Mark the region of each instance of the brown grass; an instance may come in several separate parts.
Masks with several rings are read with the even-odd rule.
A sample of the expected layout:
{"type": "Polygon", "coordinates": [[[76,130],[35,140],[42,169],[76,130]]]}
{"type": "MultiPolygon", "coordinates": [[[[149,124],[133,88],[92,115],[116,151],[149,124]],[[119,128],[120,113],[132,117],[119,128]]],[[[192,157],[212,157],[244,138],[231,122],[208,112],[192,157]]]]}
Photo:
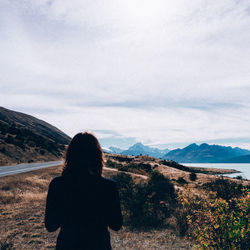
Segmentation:
{"type": "MultiPolygon", "coordinates": [[[[56,176],[60,175],[61,167],[53,167],[12,176],[10,176],[0,178],[0,242],[12,242],[15,249],[54,249],[57,235],[58,232],[48,233],[44,226],[44,219],[45,203],[49,182],[56,176]]],[[[168,229],[145,231],[131,231],[124,227],[118,232],[111,232],[112,245],[113,249],[182,249],[191,249],[192,245],[189,241],[181,239],[172,231],[168,229]]],[[[116,170],[104,169],[104,176],[111,177],[118,173],[116,170]]],[[[138,182],[141,178],[145,181],[148,177],[132,174],[133,178],[138,182]]]]}
{"type": "MultiPolygon", "coordinates": [[[[27,173],[11,176],[4,177],[0,178],[0,242],[12,242],[15,249],[54,249],[57,235],[58,232],[48,233],[44,226],[44,220],[45,202],[49,183],[54,177],[60,175],[61,167],[52,167],[27,173]]],[[[111,236],[113,249],[191,249],[192,245],[189,241],[180,238],[172,231],[168,229],[145,231],[131,231],[127,228],[123,227],[118,233],[111,231],[111,236]]],[[[143,156],[137,157],[129,156],[126,158],[135,163],[148,163],[172,181],[175,185],[176,190],[189,197],[195,195],[206,196],[206,192],[201,188],[202,184],[215,180],[218,177],[210,175],[198,173],[196,181],[190,181],[189,173],[178,169],[162,165],[160,160],[152,157],[143,156]],[[182,185],[175,181],[180,177],[183,178],[189,183],[182,185]]],[[[105,168],[102,174],[106,177],[111,178],[119,172],[115,169],[111,169],[105,168]]],[[[130,174],[136,182],[147,181],[148,177],[143,175],[130,174]]],[[[106,158],[111,159],[116,161],[115,156],[106,154],[106,158]]],[[[249,184],[249,181],[233,180],[245,184],[249,184]]],[[[176,223],[174,218],[172,218],[172,225],[176,223]]],[[[123,160],[122,164],[127,164],[123,160]]]]}
{"type": "Polygon", "coordinates": [[[0,178],[0,193],[1,201],[0,212],[1,216],[0,239],[3,243],[5,241],[13,243],[16,249],[45,249],[55,241],[52,240],[56,237],[56,233],[48,234],[44,228],[43,220],[44,216],[45,202],[48,185],[52,178],[59,174],[60,170],[57,166],[53,168],[50,168],[27,173],[0,178]]]}
{"type": "MultiPolygon", "coordinates": [[[[49,182],[56,176],[60,175],[61,167],[53,167],[12,176],[10,176],[0,178],[0,242],[12,242],[15,249],[54,249],[57,235],[58,232],[48,233],[44,226],[44,217],[45,203],[49,182]]],[[[179,238],[172,230],[168,229],[145,231],[131,231],[127,228],[123,227],[118,233],[111,232],[112,243],[113,249],[191,249],[192,245],[188,240],[179,238]]],[[[142,156],[138,157],[128,156],[129,162],[138,163],[142,162],[150,164],[156,170],[160,172],[172,181],[175,185],[176,190],[191,198],[193,195],[206,196],[206,191],[200,186],[207,182],[213,181],[218,177],[210,175],[198,173],[196,181],[190,181],[190,173],[174,168],[162,165],[160,160],[152,157],[142,156]],[[189,183],[181,185],[175,182],[179,177],[183,178],[189,183]]],[[[105,168],[102,174],[106,177],[111,178],[118,173],[117,169],[111,169],[105,168]]],[[[148,177],[143,175],[130,174],[136,182],[147,181],[148,177]]],[[[106,158],[117,161],[114,155],[106,155],[106,158]]],[[[244,184],[249,184],[249,181],[233,180],[236,182],[240,182],[244,184]]],[[[173,226],[176,222],[175,219],[171,218],[173,226]]],[[[127,164],[123,160],[122,164],[127,164]]],[[[210,171],[218,171],[213,169],[210,171]]]]}

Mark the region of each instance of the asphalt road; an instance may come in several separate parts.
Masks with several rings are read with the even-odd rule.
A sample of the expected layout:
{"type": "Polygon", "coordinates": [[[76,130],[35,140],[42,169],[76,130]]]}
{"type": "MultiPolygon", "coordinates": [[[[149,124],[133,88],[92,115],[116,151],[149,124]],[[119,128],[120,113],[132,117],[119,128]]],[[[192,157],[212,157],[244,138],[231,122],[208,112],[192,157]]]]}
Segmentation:
{"type": "Polygon", "coordinates": [[[11,175],[27,172],[39,169],[44,168],[61,165],[62,163],[62,161],[49,161],[51,162],[36,163],[32,163],[22,164],[7,166],[0,166],[0,177],[11,175]]]}

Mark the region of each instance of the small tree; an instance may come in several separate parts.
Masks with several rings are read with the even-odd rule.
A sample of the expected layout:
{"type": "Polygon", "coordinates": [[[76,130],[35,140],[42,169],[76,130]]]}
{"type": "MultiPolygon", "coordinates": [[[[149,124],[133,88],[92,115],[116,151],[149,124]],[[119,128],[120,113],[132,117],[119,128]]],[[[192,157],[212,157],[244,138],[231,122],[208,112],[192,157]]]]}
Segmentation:
{"type": "Polygon", "coordinates": [[[158,172],[153,172],[149,181],[145,188],[146,190],[146,200],[145,205],[146,207],[144,215],[147,221],[150,226],[163,226],[165,223],[165,219],[170,217],[175,208],[176,202],[176,195],[174,187],[172,183],[164,176],[158,172]]]}
{"type": "Polygon", "coordinates": [[[179,177],[177,180],[178,183],[182,185],[183,184],[187,184],[188,183],[183,177],[179,177]]]}
{"type": "Polygon", "coordinates": [[[242,184],[238,184],[234,182],[221,178],[215,181],[204,184],[203,187],[210,189],[212,191],[216,192],[217,196],[226,200],[229,200],[235,197],[238,197],[246,193],[246,189],[242,184]]]}
{"type": "Polygon", "coordinates": [[[189,176],[189,178],[191,181],[195,181],[197,179],[197,175],[195,173],[191,173],[189,176]]]}

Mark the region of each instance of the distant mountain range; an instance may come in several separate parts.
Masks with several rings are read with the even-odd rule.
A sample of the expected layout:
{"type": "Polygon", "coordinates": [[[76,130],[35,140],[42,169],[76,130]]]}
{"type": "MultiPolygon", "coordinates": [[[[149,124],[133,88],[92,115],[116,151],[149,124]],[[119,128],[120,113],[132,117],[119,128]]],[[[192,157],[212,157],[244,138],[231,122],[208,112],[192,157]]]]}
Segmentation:
{"type": "MultiPolygon", "coordinates": [[[[9,164],[27,162],[56,160],[61,157],[65,149],[65,145],[69,143],[70,137],[55,127],[48,123],[26,114],[0,107],[0,166],[9,164]]],[[[129,155],[147,155],[168,160],[171,160],[182,163],[250,163],[250,151],[245,149],[228,147],[217,145],[210,145],[205,143],[198,145],[194,143],[181,149],[179,148],[174,150],[164,149],[160,149],[153,147],[146,146],[141,143],[137,143],[126,150],[115,147],[111,147],[103,151],[110,153],[129,155]]]]}
{"type": "Polygon", "coordinates": [[[250,163],[250,154],[246,155],[230,158],[225,160],[225,163],[250,163]]]}
{"type": "Polygon", "coordinates": [[[237,158],[239,157],[238,161],[239,160],[240,160],[242,156],[249,155],[250,151],[236,147],[237,148],[233,148],[229,146],[211,145],[204,143],[200,145],[198,145],[194,143],[182,149],[176,149],[171,151],[164,156],[164,159],[170,159],[178,162],[187,163],[226,163],[237,162],[237,158]]]}
{"type": "Polygon", "coordinates": [[[125,150],[115,147],[111,147],[105,152],[112,153],[127,155],[132,155],[136,156],[141,155],[147,155],[159,158],[163,157],[163,156],[171,150],[167,149],[163,149],[163,150],[157,148],[146,146],[141,143],[137,143],[125,150]]]}
{"type": "Polygon", "coordinates": [[[111,153],[115,153],[127,155],[147,155],[155,157],[164,159],[171,160],[182,163],[250,163],[250,150],[242,149],[237,147],[233,148],[229,146],[211,145],[205,143],[198,145],[194,143],[182,149],[179,148],[174,150],[165,149],[163,150],[157,148],[153,148],[146,146],[141,143],[137,143],[126,150],[123,150],[118,148],[110,147],[107,152],[111,153]]]}
{"type": "Polygon", "coordinates": [[[29,115],[19,112],[14,111],[1,107],[0,108],[0,165],[7,165],[15,163],[56,160],[61,157],[65,149],[65,144],[68,144],[70,137],[55,127],[46,122],[29,115]]]}

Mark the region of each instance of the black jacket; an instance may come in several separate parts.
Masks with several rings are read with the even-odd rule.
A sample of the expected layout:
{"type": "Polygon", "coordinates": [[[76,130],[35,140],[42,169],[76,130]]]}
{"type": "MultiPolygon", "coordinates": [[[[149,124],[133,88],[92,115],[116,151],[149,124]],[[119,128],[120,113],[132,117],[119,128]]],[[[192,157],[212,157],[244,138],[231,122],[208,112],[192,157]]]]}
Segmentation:
{"type": "Polygon", "coordinates": [[[88,175],[82,178],[61,176],[53,179],[50,183],[47,198],[45,217],[45,225],[48,231],[51,232],[57,230],[60,226],[60,231],[58,236],[56,249],[69,249],[75,250],[79,249],[94,250],[102,250],[111,249],[108,227],[116,231],[120,229],[122,225],[122,218],[119,197],[115,182],[101,177],[90,175],[88,175]]]}

